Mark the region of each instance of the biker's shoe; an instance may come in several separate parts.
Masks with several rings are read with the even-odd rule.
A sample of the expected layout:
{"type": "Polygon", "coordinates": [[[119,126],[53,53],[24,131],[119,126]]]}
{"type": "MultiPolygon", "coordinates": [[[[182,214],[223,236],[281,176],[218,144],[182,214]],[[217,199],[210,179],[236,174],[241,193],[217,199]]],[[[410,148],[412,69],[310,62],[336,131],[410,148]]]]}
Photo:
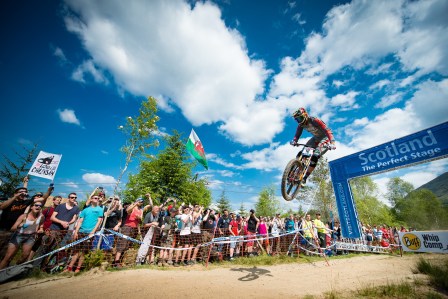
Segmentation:
{"type": "Polygon", "coordinates": [[[304,177],[301,182],[301,186],[304,187],[306,186],[307,182],[307,177],[304,177]]]}

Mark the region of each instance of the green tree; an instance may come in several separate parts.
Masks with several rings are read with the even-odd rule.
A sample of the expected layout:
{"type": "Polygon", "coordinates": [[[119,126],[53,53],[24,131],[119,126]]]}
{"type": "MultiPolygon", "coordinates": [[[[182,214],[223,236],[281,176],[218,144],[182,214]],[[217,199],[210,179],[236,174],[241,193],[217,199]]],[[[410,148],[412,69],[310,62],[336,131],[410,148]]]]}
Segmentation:
{"type": "Polygon", "coordinates": [[[245,206],[243,202],[242,201],[239,209],[239,214],[245,216],[247,213],[246,207],[245,206]]]}
{"type": "Polygon", "coordinates": [[[34,146],[28,148],[23,146],[20,152],[15,150],[15,157],[13,158],[7,157],[6,155],[2,154],[4,161],[1,167],[0,172],[0,177],[1,181],[0,190],[5,196],[12,196],[16,188],[23,185],[23,180],[27,174],[30,168],[32,162],[34,161],[37,149],[37,144],[32,145],[34,146]]]}
{"type": "Polygon", "coordinates": [[[377,198],[379,191],[377,186],[370,177],[364,177],[351,180],[350,184],[355,202],[356,207],[360,221],[364,224],[371,224],[369,225],[381,224],[394,225],[396,221],[389,207],[377,198]]]}
{"type": "Polygon", "coordinates": [[[265,187],[260,193],[258,200],[255,206],[255,208],[257,215],[264,216],[271,216],[281,211],[280,203],[278,199],[275,197],[274,188],[272,187],[265,187]]]}
{"type": "Polygon", "coordinates": [[[148,99],[142,102],[138,115],[134,117],[127,117],[125,125],[119,126],[119,128],[125,135],[127,139],[121,150],[125,155],[125,163],[119,174],[114,190],[114,194],[117,194],[117,190],[121,180],[133,158],[142,155],[147,156],[145,151],[151,147],[157,147],[159,144],[158,140],[154,138],[154,134],[158,129],[156,124],[159,118],[156,114],[157,112],[157,103],[156,99],[152,97],[148,97],[148,99]]]}
{"type": "Polygon", "coordinates": [[[393,206],[394,206],[405,197],[414,190],[414,186],[410,183],[406,182],[400,178],[396,177],[391,179],[390,179],[387,184],[387,192],[385,196],[393,206]]]}
{"type": "Polygon", "coordinates": [[[167,135],[163,138],[165,142],[165,147],[155,156],[148,156],[148,160],[142,160],[140,164],[138,173],[130,176],[124,193],[127,200],[134,200],[138,197],[148,193],[152,195],[153,200],[157,203],[164,201],[169,197],[173,197],[178,199],[182,202],[194,204],[196,203],[207,207],[211,201],[211,194],[207,187],[207,181],[203,179],[196,180],[192,174],[192,170],[195,164],[190,162],[189,156],[185,147],[185,142],[177,131],[173,131],[173,135],[167,135]]]}
{"type": "Polygon", "coordinates": [[[330,172],[327,159],[324,157],[322,157],[309,180],[313,183],[307,193],[310,198],[312,198],[312,206],[315,210],[320,212],[323,220],[330,220],[330,211],[332,211],[336,208],[335,198],[332,185],[330,178],[330,172]]]}
{"type": "Polygon", "coordinates": [[[217,201],[217,207],[219,212],[222,213],[226,208],[229,212],[230,211],[232,210],[231,205],[229,200],[226,196],[225,191],[222,191],[222,192],[218,200],[217,201]]]}
{"type": "Polygon", "coordinates": [[[407,224],[409,226],[421,230],[448,229],[448,210],[443,207],[441,200],[438,199],[434,193],[426,189],[421,189],[410,193],[407,197],[398,200],[396,205],[397,219],[407,224]]]}

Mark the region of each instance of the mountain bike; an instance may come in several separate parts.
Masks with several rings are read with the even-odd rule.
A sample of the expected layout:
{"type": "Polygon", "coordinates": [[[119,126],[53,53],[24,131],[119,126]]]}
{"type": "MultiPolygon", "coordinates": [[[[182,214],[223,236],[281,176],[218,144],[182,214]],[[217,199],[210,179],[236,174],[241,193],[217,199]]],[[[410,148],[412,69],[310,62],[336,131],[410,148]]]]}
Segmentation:
{"type": "MultiPolygon", "coordinates": [[[[297,157],[289,162],[286,167],[283,173],[281,185],[281,190],[283,198],[287,201],[293,200],[297,195],[301,187],[301,183],[309,167],[311,162],[311,158],[314,153],[316,149],[315,147],[310,147],[305,144],[297,144],[292,145],[295,146],[303,146],[303,149],[299,153],[297,157]]],[[[321,156],[327,151],[328,151],[328,147],[324,146],[322,151],[321,156]]]]}

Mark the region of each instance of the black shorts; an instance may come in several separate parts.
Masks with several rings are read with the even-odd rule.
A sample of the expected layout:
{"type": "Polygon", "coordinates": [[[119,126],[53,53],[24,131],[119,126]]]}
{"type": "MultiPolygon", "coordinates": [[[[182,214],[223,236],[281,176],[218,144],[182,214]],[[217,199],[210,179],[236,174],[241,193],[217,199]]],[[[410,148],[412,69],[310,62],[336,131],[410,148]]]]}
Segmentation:
{"type": "Polygon", "coordinates": [[[191,235],[189,234],[187,235],[180,235],[180,239],[179,246],[191,245],[191,235]]]}
{"type": "Polygon", "coordinates": [[[191,244],[194,246],[198,246],[196,245],[202,244],[202,233],[191,233],[190,238],[191,244]]]}

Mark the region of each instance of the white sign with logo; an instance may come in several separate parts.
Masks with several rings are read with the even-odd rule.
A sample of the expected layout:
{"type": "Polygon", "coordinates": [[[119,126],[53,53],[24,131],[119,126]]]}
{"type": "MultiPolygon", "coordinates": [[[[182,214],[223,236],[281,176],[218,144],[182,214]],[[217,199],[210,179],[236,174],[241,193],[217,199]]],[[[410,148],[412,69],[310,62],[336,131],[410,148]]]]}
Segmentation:
{"type": "Polygon", "coordinates": [[[403,250],[403,251],[416,252],[423,252],[444,253],[448,253],[448,231],[414,231],[410,232],[399,232],[399,236],[403,250]]]}
{"type": "Polygon", "coordinates": [[[53,180],[60,162],[62,155],[53,154],[41,151],[40,152],[32,166],[28,174],[31,175],[51,180],[53,180]]]}

